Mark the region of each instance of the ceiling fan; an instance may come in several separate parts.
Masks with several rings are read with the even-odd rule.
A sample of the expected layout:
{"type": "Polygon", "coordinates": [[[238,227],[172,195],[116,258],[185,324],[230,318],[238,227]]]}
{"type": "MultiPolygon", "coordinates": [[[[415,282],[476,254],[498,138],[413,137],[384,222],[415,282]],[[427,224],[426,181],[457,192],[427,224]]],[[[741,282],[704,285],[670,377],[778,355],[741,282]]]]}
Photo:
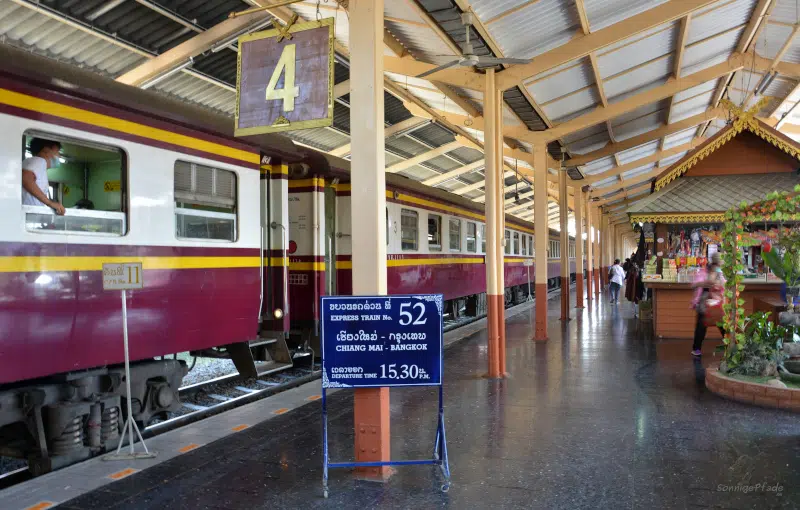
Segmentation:
{"type": "MultiPolygon", "coordinates": [[[[465,42],[460,45],[462,55],[458,58],[416,76],[418,78],[422,78],[453,66],[470,67],[478,65],[483,66],[492,66],[508,64],[525,64],[530,63],[533,59],[501,58],[475,55],[473,47],[470,41],[470,30],[473,20],[473,15],[471,12],[461,13],[461,18],[462,24],[465,28],[465,42]]],[[[443,56],[451,56],[449,55],[440,55],[443,56]]]]}

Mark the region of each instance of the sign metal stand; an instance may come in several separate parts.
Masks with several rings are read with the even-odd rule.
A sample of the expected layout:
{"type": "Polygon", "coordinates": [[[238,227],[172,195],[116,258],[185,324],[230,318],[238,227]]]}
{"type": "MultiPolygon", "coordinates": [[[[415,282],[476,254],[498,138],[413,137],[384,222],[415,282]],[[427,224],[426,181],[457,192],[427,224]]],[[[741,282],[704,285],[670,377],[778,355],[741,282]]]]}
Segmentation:
{"type": "Polygon", "coordinates": [[[133,418],[130,377],[130,363],[127,320],[127,289],[143,289],[143,272],[142,263],[117,263],[115,264],[103,264],[103,284],[104,290],[120,290],[122,305],[123,339],[124,353],[127,413],[127,418],[123,428],[119,443],[115,453],[105,456],[103,460],[123,460],[155,457],[158,453],[149,451],[144,441],[137,425],[133,418]],[[143,452],[135,452],[134,445],[134,430],[144,450],[143,452]],[[127,432],[129,448],[128,453],[120,453],[127,432]]]}
{"type": "Polygon", "coordinates": [[[528,296],[525,302],[533,302],[534,298],[531,291],[530,268],[533,264],[533,259],[525,259],[524,266],[526,267],[527,275],[528,296]]]}
{"type": "Polygon", "coordinates": [[[325,296],[321,298],[322,348],[323,480],[323,496],[328,497],[328,472],[330,468],[347,468],[413,465],[434,465],[439,467],[444,478],[441,490],[446,493],[450,487],[450,471],[446,440],[442,378],[443,366],[443,295],[416,295],[411,296],[325,296]],[[438,386],[439,403],[436,434],[431,459],[378,461],[372,462],[331,462],[329,456],[328,437],[327,388],[399,387],[406,386],[438,386]]]}

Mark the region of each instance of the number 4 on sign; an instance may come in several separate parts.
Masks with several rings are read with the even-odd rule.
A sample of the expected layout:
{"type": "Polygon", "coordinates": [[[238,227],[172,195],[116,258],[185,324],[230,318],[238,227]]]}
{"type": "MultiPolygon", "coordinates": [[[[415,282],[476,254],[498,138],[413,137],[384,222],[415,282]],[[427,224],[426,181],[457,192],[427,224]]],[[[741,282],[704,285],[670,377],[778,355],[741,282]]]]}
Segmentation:
{"type": "Polygon", "coordinates": [[[283,111],[289,112],[294,110],[295,102],[295,98],[299,96],[299,87],[295,86],[296,54],[296,44],[289,44],[284,47],[280,58],[267,86],[265,97],[267,101],[272,100],[283,100],[283,111]],[[282,89],[276,89],[281,74],[285,74],[284,81],[282,89]]]}

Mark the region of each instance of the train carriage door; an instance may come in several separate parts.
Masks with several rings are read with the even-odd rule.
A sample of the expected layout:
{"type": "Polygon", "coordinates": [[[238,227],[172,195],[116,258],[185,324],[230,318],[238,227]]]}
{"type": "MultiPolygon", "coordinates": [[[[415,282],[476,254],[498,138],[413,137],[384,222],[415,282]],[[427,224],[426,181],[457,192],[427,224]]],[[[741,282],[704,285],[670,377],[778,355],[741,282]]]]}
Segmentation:
{"type": "Polygon", "coordinates": [[[325,186],[324,191],[325,217],[324,245],[325,257],[325,291],[326,295],[337,295],[336,260],[336,240],[335,235],[337,226],[336,221],[336,196],[337,182],[332,182],[325,186]]]}

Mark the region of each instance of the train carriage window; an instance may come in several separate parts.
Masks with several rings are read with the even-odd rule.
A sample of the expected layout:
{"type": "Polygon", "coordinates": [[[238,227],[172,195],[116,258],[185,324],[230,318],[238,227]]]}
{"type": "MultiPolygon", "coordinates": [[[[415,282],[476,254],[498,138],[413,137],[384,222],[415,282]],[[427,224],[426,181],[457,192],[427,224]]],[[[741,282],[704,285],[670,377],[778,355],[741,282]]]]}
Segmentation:
{"type": "Polygon", "coordinates": [[[476,223],[472,222],[467,222],[466,238],[467,246],[467,251],[470,252],[475,253],[477,249],[476,235],[477,231],[477,227],[476,223]]]}
{"type": "Polygon", "coordinates": [[[54,134],[29,130],[23,135],[21,156],[23,160],[32,157],[31,145],[35,139],[59,142],[61,147],[56,161],[52,160],[47,163],[48,198],[63,205],[66,211],[63,216],[57,216],[51,208],[39,203],[35,198],[22,205],[27,230],[45,233],[66,233],[93,236],[121,236],[127,232],[127,159],[123,149],[85,140],[81,140],[54,134]]]}
{"type": "Polygon", "coordinates": [[[509,230],[505,230],[505,254],[510,254],[511,252],[511,234],[509,230]]]}
{"type": "Polygon", "coordinates": [[[486,253],[486,232],[485,225],[481,224],[481,253],[486,253]]]}
{"type": "Polygon", "coordinates": [[[204,239],[234,242],[237,238],[237,180],[234,172],[179,160],[174,165],[174,189],[176,232],[177,237],[183,239],[204,239]]]}
{"type": "Polygon", "coordinates": [[[389,246],[390,232],[390,224],[388,206],[386,209],[386,245],[389,246]]]}
{"type": "Polygon", "coordinates": [[[418,212],[406,209],[401,209],[401,250],[418,250],[418,212]]]}
{"type": "Polygon", "coordinates": [[[441,251],[442,248],[441,243],[441,215],[428,214],[428,240],[429,250],[434,251],[441,251]]]}
{"type": "Polygon", "coordinates": [[[530,252],[529,254],[532,256],[535,256],[535,236],[528,236],[529,240],[530,252]]]}
{"type": "Polygon", "coordinates": [[[451,218],[449,221],[449,241],[450,251],[461,251],[461,220],[451,218]]]}
{"type": "Polygon", "coordinates": [[[515,254],[519,254],[520,252],[520,235],[518,232],[514,232],[513,235],[513,253],[515,254]]]}
{"type": "Polygon", "coordinates": [[[526,256],[527,254],[528,249],[527,242],[528,240],[526,235],[522,234],[521,239],[521,255],[526,256]]]}

